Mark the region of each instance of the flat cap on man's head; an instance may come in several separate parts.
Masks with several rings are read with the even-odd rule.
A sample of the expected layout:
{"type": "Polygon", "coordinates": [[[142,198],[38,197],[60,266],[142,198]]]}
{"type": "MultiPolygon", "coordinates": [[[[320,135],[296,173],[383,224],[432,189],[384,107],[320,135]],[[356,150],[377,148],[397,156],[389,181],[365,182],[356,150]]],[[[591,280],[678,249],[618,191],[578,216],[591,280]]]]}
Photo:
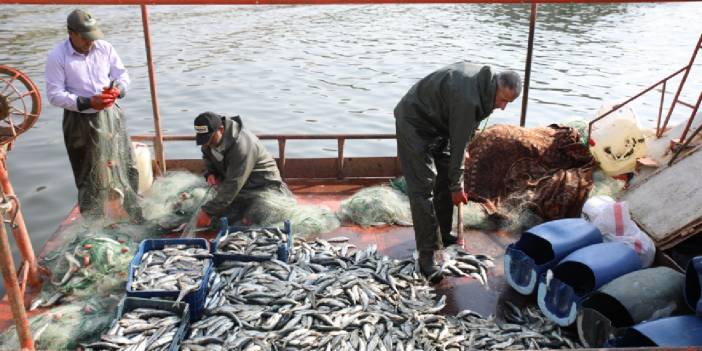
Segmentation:
{"type": "Polygon", "coordinates": [[[202,145],[208,142],[211,137],[213,133],[223,126],[222,116],[212,112],[206,112],[199,115],[195,118],[194,125],[195,130],[196,134],[196,145],[202,145]]]}
{"type": "Polygon", "coordinates": [[[79,34],[83,38],[89,40],[97,40],[103,38],[103,34],[97,25],[97,20],[88,12],[80,9],[76,9],[69,14],[67,20],[67,25],[68,29],[79,34]]]}

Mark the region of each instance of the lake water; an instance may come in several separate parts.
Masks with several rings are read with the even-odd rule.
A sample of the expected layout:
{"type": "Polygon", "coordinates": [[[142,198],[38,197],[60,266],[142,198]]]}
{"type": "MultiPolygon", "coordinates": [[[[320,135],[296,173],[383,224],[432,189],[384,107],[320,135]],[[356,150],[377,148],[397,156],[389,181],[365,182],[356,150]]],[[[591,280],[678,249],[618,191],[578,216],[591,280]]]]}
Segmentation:
{"type": "MultiPolygon", "coordinates": [[[[192,120],[197,114],[209,110],[243,117],[246,126],[260,133],[394,133],[393,107],[415,81],[443,65],[463,60],[524,72],[528,33],[529,5],[464,5],[241,6],[149,6],[149,12],[160,109],[164,134],[192,134],[192,120]]],[[[687,64],[693,47],[702,31],[702,3],[678,3],[593,5],[540,5],[537,22],[527,125],[536,126],[577,118],[590,119],[603,103],[623,100],[687,64]]],[[[19,137],[8,157],[8,167],[15,190],[19,197],[36,252],[75,204],[76,190],[62,138],[61,123],[62,111],[50,105],[44,96],[44,109],[34,128],[19,137]]],[[[0,64],[11,66],[29,75],[45,96],[44,65],[47,52],[66,36],[65,17],[75,7],[0,5],[0,64]]],[[[128,68],[133,81],[126,98],[121,103],[127,113],[130,134],[154,133],[140,8],[136,6],[97,6],[89,8],[128,68]]],[[[335,141],[316,143],[288,143],[289,156],[336,156],[335,141]]],[[[395,154],[394,144],[389,142],[348,142],[347,156],[395,154]]],[[[635,106],[643,126],[655,126],[659,94],[653,94],[635,106]]],[[[494,113],[488,123],[519,123],[521,98],[505,110],[494,113]]],[[[166,157],[198,157],[199,153],[193,142],[166,144],[166,157]]],[[[697,63],[682,95],[694,104],[702,86],[697,63]]],[[[675,117],[676,122],[688,116],[689,112],[684,106],[675,117]]],[[[667,89],[674,92],[678,81],[667,89]]],[[[277,149],[272,143],[270,149],[275,154],[277,149]]]]}

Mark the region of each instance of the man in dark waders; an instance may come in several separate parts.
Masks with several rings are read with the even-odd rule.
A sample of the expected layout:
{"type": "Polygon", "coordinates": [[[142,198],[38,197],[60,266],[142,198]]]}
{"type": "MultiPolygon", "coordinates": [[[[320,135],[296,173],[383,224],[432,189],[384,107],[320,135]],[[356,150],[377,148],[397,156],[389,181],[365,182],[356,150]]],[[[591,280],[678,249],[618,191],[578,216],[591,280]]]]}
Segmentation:
{"type": "Polygon", "coordinates": [[[275,161],[261,141],[251,132],[243,127],[242,119],[238,116],[228,118],[211,112],[204,112],[195,119],[196,144],[200,146],[206,167],[205,177],[209,186],[217,186],[217,195],[202,206],[197,218],[197,227],[210,227],[213,218],[228,217],[230,223],[251,221],[259,224],[260,218],[243,218],[251,206],[260,199],[263,192],[272,192],[276,195],[293,197],[291,193],[281,177],[275,161]]]}
{"type": "MultiPolygon", "coordinates": [[[[469,198],[463,190],[464,163],[466,148],[480,121],[488,117],[495,108],[504,109],[507,104],[515,100],[521,92],[521,83],[519,75],[511,70],[495,74],[489,66],[478,66],[465,63],[456,63],[437,70],[416,83],[401,100],[395,108],[397,147],[403,173],[406,179],[415,234],[416,247],[419,252],[419,264],[422,274],[429,278],[436,270],[434,263],[434,251],[457,242],[451,233],[453,205],[466,204],[469,198]]],[[[432,280],[434,284],[442,279],[436,275],[432,280]]]]}
{"type": "Polygon", "coordinates": [[[102,40],[103,34],[97,25],[96,19],[85,10],[73,10],[67,18],[68,38],[56,45],[48,55],[45,72],[47,96],[51,104],[64,109],[63,118],[64,139],[78,191],[78,201],[82,215],[87,218],[103,218],[106,201],[111,198],[120,200],[132,221],[139,222],[143,220],[137,197],[138,171],[135,165],[122,111],[115,101],[124,97],[130,81],[127,71],[115,49],[109,42],[102,40]]]}

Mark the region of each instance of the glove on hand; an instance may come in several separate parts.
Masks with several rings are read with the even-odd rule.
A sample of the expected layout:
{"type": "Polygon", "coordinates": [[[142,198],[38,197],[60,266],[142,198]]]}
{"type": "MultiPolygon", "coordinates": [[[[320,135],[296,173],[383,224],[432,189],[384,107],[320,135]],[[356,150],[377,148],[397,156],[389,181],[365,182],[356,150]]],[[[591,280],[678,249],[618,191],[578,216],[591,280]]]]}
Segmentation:
{"type": "Polygon", "coordinates": [[[220,182],[220,180],[213,174],[209,174],[207,177],[207,184],[210,186],[218,185],[220,182]]]}
{"type": "Polygon", "coordinates": [[[211,216],[205,212],[199,209],[199,213],[197,219],[196,226],[199,228],[206,228],[210,227],[212,220],[211,216]]]}
{"type": "Polygon", "coordinates": [[[115,100],[120,97],[121,92],[119,88],[117,87],[108,88],[110,87],[104,87],[102,92],[104,95],[108,95],[112,96],[112,99],[115,100]]]}
{"type": "Polygon", "coordinates": [[[106,94],[102,93],[102,94],[95,95],[90,98],[90,107],[96,110],[102,110],[106,108],[111,106],[114,102],[115,99],[110,94],[106,94]]]}
{"type": "Polygon", "coordinates": [[[467,204],[468,200],[467,194],[462,190],[458,190],[460,191],[452,192],[451,195],[452,201],[455,206],[457,206],[462,203],[463,204],[467,204]]]}

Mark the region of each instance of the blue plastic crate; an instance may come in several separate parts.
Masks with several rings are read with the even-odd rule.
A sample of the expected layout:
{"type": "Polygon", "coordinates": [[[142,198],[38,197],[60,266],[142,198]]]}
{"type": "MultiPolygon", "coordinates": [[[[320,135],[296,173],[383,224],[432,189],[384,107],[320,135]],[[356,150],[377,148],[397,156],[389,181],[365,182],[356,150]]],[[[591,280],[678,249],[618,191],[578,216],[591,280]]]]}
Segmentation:
{"type": "Polygon", "coordinates": [[[225,261],[233,260],[234,261],[266,261],[275,258],[284,262],[288,262],[289,256],[292,250],[293,240],[293,234],[290,221],[285,219],[283,228],[265,228],[242,226],[229,226],[226,216],[220,219],[220,230],[214,241],[212,242],[211,249],[214,256],[214,265],[216,266],[225,261]],[[233,232],[251,230],[257,229],[265,229],[274,231],[279,229],[287,235],[287,241],[279,244],[276,252],[266,256],[260,255],[230,254],[218,253],[217,247],[220,240],[229,233],[233,232]]]}
{"type": "Polygon", "coordinates": [[[188,329],[190,322],[190,312],[189,305],[184,302],[175,303],[172,301],[131,297],[125,297],[119,304],[116,317],[111,326],[114,326],[124,314],[138,308],[148,308],[169,311],[181,316],[181,321],[168,350],[171,351],[177,351],[188,329]]]}
{"type": "MultiPolygon", "coordinates": [[[[149,251],[162,249],[167,245],[184,245],[201,247],[209,250],[209,244],[206,239],[198,238],[180,238],[176,239],[146,239],[141,242],[137,251],[130,265],[128,278],[126,286],[126,293],[128,297],[152,298],[169,299],[177,299],[180,291],[176,290],[134,290],[131,288],[134,272],[140,264],[144,254],[149,251]]],[[[196,291],[189,293],[181,300],[189,304],[191,321],[198,320],[202,315],[208,291],[208,284],[213,268],[213,260],[209,260],[209,264],[206,265],[203,273],[201,285],[196,291]]]]}

